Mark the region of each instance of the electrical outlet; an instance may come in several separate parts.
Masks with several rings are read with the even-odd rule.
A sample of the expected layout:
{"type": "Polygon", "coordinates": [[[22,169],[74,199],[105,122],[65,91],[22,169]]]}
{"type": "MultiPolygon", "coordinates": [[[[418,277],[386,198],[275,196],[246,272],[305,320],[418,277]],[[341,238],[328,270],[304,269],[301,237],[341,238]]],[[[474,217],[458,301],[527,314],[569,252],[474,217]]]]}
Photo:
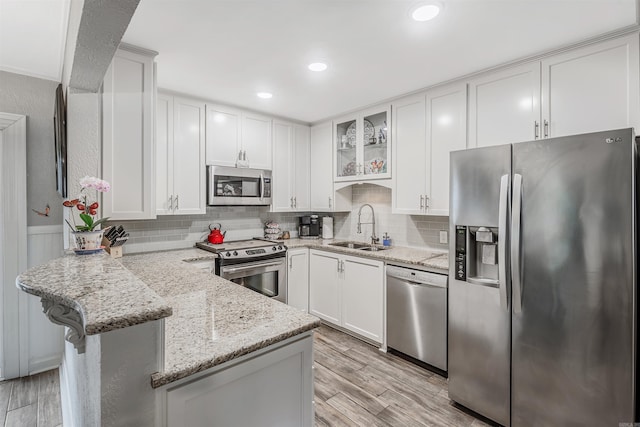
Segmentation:
{"type": "Polygon", "coordinates": [[[441,230],[439,233],[439,241],[441,244],[445,244],[448,243],[448,232],[444,230],[441,230]]]}

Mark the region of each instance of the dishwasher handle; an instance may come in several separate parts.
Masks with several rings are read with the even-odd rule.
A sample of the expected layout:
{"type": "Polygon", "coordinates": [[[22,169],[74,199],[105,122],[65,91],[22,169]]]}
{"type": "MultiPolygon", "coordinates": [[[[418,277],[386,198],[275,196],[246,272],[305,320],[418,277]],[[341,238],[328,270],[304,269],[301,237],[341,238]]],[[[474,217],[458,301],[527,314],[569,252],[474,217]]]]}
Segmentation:
{"type": "Polygon", "coordinates": [[[386,267],[386,273],[388,278],[395,278],[411,284],[443,288],[447,288],[447,281],[448,277],[447,275],[428,272],[401,267],[389,266],[386,267]]]}

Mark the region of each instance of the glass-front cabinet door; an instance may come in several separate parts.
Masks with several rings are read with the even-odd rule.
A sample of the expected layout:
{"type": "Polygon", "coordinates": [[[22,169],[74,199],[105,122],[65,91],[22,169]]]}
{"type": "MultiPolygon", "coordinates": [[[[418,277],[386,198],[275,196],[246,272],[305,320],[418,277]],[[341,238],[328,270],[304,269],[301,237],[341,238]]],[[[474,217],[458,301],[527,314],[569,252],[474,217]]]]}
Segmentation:
{"type": "Polygon", "coordinates": [[[390,168],[389,113],[389,106],[385,105],[361,113],[354,116],[341,119],[335,121],[335,135],[336,167],[336,182],[391,178],[390,168]]]}
{"type": "Polygon", "coordinates": [[[336,174],[337,178],[346,178],[346,180],[358,176],[357,157],[357,119],[353,119],[336,123],[336,134],[335,138],[336,144],[336,174]]]}
{"type": "Polygon", "coordinates": [[[363,121],[363,137],[362,141],[363,147],[363,174],[370,178],[383,178],[390,177],[389,159],[388,126],[388,119],[387,110],[364,116],[363,121]]]}

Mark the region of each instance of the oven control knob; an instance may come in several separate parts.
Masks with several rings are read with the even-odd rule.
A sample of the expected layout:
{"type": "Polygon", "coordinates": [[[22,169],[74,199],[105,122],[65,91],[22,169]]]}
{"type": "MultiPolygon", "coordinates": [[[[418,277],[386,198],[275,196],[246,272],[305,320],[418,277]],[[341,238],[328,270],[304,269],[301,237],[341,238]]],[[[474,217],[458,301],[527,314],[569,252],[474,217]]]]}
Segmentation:
{"type": "Polygon", "coordinates": [[[273,246],[272,249],[272,251],[276,251],[277,250],[276,246],[273,246]]]}
{"type": "Polygon", "coordinates": [[[284,248],[282,246],[278,246],[278,249],[281,250],[284,248]]]}
{"type": "Polygon", "coordinates": [[[238,254],[237,250],[236,252],[235,250],[233,253],[234,256],[237,256],[238,254]]]}
{"type": "Polygon", "coordinates": [[[230,252],[226,252],[226,254],[224,254],[228,257],[232,255],[231,254],[230,252]]]}

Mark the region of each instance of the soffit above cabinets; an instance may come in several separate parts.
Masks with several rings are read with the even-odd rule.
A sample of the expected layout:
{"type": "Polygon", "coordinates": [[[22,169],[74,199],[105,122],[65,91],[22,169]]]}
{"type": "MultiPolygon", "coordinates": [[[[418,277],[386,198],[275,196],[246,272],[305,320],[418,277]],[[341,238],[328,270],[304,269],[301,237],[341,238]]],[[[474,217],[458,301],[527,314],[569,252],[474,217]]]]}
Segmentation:
{"type": "Polygon", "coordinates": [[[61,82],[63,61],[66,41],[69,12],[70,0],[0,0],[0,70],[61,82]]]}
{"type": "Polygon", "coordinates": [[[410,9],[415,0],[172,0],[142,0],[122,41],[158,51],[158,85],[163,88],[306,122],[314,122],[406,93],[516,59],[533,55],[636,24],[636,0],[439,0],[444,7],[439,16],[428,23],[410,20],[410,9]],[[317,61],[327,62],[328,70],[318,73],[310,72],[306,65],[317,61]],[[273,92],[273,98],[267,100],[256,97],[256,92],[273,92]]]}

